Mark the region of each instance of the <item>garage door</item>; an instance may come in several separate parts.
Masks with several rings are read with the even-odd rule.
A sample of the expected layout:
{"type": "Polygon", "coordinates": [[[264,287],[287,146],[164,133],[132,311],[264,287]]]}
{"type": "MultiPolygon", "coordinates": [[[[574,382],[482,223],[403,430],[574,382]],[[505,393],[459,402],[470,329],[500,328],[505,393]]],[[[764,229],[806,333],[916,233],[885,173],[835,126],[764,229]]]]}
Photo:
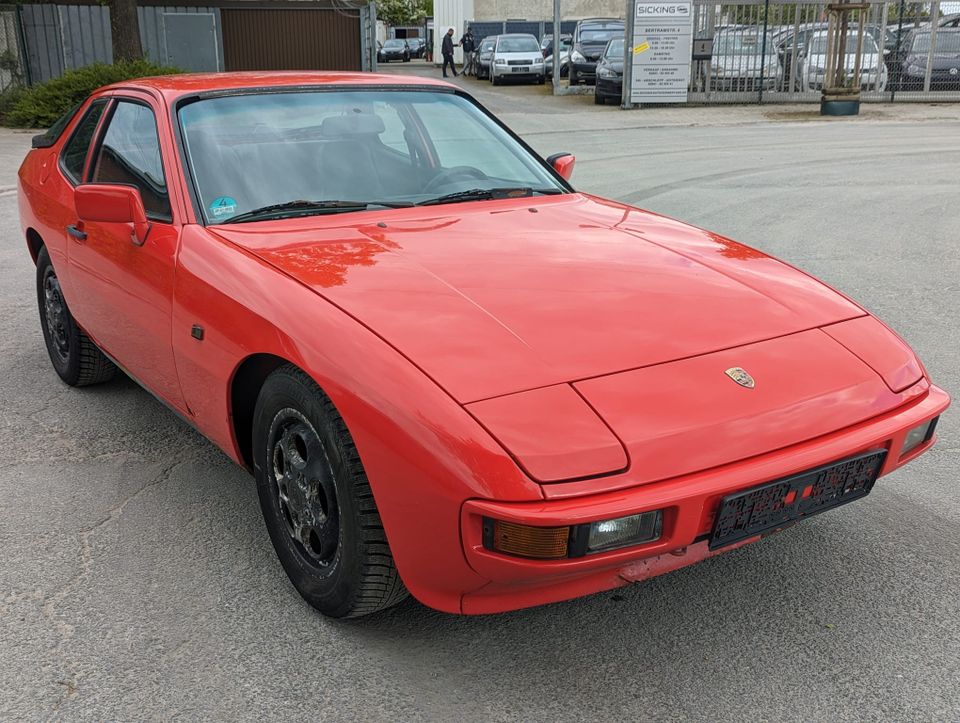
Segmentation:
{"type": "Polygon", "coordinates": [[[358,12],[312,9],[221,9],[221,15],[225,70],[230,71],[255,70],[359,70],[361,66],[360,21],[358,12]]]}

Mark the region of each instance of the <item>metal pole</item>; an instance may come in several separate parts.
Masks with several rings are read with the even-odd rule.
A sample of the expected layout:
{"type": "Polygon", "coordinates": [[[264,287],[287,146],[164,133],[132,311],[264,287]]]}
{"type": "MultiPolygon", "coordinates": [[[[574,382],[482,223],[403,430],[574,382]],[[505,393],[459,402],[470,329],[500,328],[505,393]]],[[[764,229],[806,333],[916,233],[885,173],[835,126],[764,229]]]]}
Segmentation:
{"type": "Polygon", "coordinates": [[[930,46],[926,66],[923,89],[924,93],[929,94],[932,74],[932,70],[934,55],[936,51],[937,33],[939,24],[938,20],[940,15],[939,10],[940,4],[939,0],[935,0],[931,5],[930,15],[931,19],[930,46]]]}
{"type": "Polygon", "coordinates": [[[906,0],[900,0],[899,9],[899,16],[894,60],[896,72],[895,77],[891,85],[891,103],[895,98],[896,89],[900,82],[902,69],[901,64],[901,50],[902,32],[906,0]]]}
{"type": "Polygon", "coordinates": [[[621,108],[626,109],[632,108],[631,95],[633,68],[633,46],[635,39],[635,19],[636,11],[634,5],[634,0],[626,0],[625,19],[624,60],[621,95],[621,108]]]}
{"type": "Polygon", "coordinates": [[[762,104],[763,98],[763,94],[767,38],[769,10],[769,0],[765,0],[764,5],[763,36],[761,52],[761,60],[759,82],[758,104],[762,104]]]}
{"type": "Polygon", "coordinates": [[[32,76],[24,26],[22,14],[22,6],[18,3],[15,7],[15,13],[18,37],[18,43],[20,47],[20,56],[24,71],[25,86],[32,86],[32,76]]]}
{"type": "Polygon", "coordinates": [[[553,17],[552,42],[553,50],[552,55],[553,75],[552,79],[553,95],[560,95],[560,57],[559,57],[561,46],[560,40],[561,16],[561,0],[554,0],[553,7],[553,17]]]}

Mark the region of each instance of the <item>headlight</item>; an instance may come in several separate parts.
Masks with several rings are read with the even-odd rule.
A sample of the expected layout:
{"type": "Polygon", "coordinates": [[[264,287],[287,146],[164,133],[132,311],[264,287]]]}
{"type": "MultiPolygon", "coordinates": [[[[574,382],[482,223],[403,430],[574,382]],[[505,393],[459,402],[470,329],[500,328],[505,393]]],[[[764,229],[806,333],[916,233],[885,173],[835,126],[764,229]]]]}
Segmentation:
{"type": "Polygon", "coordinates": [[[901,457],[931,439],[934,433],[939,416],[922,424],[910,430],[906,436],[900,452],[901,457]]]}
{"type": "Polygon", "coordinates": [[[508,61],[504,59],[495,59],[494,61],[495,65],[502,66],[506,66],[508,65],[508,61]]]}
{"type": "Polygon", "coordinates": [[[618,77],[618,74],[614,71],[606,67],[603,67],[598,70],[598,75],[599,77],[612,79],[618,77]]]}
{"type": "Polygon", "coordinates": [[[580,52],[574,49],[571,53],[571,58],[573,62],[581,63],[586,62],[586,57],[580,52]]]}
{"type": "Polygon", "coordinates": [[[582,557],[586,555],[654,542],[660,539],[663,531],[663,510],[656,510],[623,517],[592,522],[573,526],[545,527],[513,523],[487,517],[483,518],[483,544],[486,549],[503,554],[534,559],[551,560],[582,557]]]}

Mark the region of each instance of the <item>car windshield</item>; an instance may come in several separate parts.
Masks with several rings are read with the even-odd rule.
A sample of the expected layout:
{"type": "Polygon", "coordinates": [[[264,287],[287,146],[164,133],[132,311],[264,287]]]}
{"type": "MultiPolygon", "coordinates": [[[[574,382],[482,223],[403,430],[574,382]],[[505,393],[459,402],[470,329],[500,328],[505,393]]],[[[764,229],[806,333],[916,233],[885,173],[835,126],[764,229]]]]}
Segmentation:
{"type": "Polygon", "coordinates": [[[620,25],[615,27],[607,27],[601,28],[597,27],[589,28],[582,28],[580,34],[580,41],[583,43],[598,44],[607,42],[615,37],[624,33],[624,28],[620,25]]]}
{"type": "Polygon", "coordinates": [[[611,41],[608,45],[605,52],[605,56],[608,58],[618,58],[622,59],[624,55],[624,38],[619,38],[611,41]]]}
{"type": "MultiPolygon", "coordinates": [[[[811,55],[824,55],[827,53],[828,41],[828,37],[825,33],[813,37],[810,42],[809,50],[811,55]]],[[[875,54],[879,52],[874,38],[868,33],[864,35],[863,44],[863,54],[875,54]]],[[[849,33],[846,37],[846,55],[855,55],[857,49],[858,33],[849,33]]]]}
{"type": "Polygon", "coordinates": [[[492,40],[485,40],[481,45],[481,52],[488,52],[493,50],[496,44],[496,40],[490,39],[492,40]]]}
{"type": "MultiPolygon", "coordinates": [[[[960,32],[939,29],[936,38],[936,43],[935,54],[953,54],[960,53],[960,32]]],[[[911,50],[916,53],[921,52],[925,53],[930,51],[931,43],[931,33],[918,33],[914,38],[911,46],[911,50]]]]}
{"type": "Polygon", "coordinates": [[[501,38],[497,46],[497,52],[502,53],[536,53],[540,52],[540,48],[535,38],[530,37],[507,37],[501,38]]]}
{"type": "MultiPolygon", "coordinates": [[[[717,36],[714,48],[715,55],[727,56],[731,55],[740,56],[753,56],[760,55],[763,51],[763,36],[752,33],[724,33],[717,36]]],[[[775,54],[775,48],[773,40],[768,34],[766,41],[766,51],[768,55],[775,54]]]]}
{"type": "Polygon", "coordinates": [[[362,210],[361,206],[409,205],[430,201],[451,193],[489,189],[522,189],[527,193],[563,193],[564,187],[544,165],[470,100],[444,90],[300,90],[293,92],[252,93],[200,99],[181,106],[178,113],[187,159],[198,202],[207,222],[220,223],[269,206],[299,204],[285,215],[362,210]],[[334,208],[319,208],[318,202],[350,202],[334,208]]]}
{"type": "Polygon", "coordinates": [[[401,48],[404,46],[405,42],[401,40],[387,40],[383,47],[390,48],[401,48]]]}

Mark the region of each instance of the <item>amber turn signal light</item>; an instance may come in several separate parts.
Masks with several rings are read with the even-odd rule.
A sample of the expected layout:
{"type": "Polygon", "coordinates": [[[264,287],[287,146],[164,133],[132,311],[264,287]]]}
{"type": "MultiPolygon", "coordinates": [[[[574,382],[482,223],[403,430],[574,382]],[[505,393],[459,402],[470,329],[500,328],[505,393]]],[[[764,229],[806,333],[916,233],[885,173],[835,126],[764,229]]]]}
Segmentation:
{"type": "Polygon", "coordinates": [[[567,557],[570,532],[569,526],[559,527],[540,527],[523,525],[486,518],[484,522],[484,535],[488,548],[505,554],[537,559],[561,559],[567,557]]]}

